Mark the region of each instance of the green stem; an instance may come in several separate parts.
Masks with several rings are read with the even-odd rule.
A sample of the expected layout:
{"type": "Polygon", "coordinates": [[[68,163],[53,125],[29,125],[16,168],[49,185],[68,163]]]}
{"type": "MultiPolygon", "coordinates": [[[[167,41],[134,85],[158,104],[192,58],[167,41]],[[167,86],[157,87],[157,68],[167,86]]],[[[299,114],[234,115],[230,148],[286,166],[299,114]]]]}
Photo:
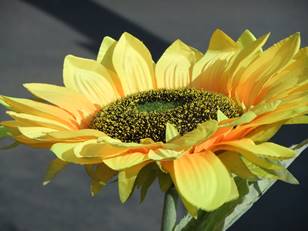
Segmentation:
{"type": "Polygon", "coordinates": [[[176,191],[174,187],[170,187],[166,193],[165,193],[163,210],[161,226],[161,231],[172,231],[175,226],[176,222],[176,216],[177,204],[178,196],[176,191]]]}

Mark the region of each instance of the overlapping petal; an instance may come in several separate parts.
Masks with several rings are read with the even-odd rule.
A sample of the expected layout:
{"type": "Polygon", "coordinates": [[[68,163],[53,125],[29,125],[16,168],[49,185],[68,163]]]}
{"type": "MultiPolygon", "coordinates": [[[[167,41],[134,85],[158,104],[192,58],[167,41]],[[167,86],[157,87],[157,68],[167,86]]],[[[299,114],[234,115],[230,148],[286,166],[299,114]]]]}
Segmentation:
{"type": "Polygon", "coordinates": [[[267,141],[285,124],[307,124],[308,103],[308,48],[299,49],[299,34],[295,34],[283,40],[266,50],[261,49],[268,39],[269,33],[257,38],[249,30],[245,30],[236,42],[219,29],[212,34],[208,50],[203,54],[178,39],[167,49],[155,65],[149,51],[142,42],[128,33],[123,33],[118,41],[106,36],[103,40],[96,61],[69,55],[65,58],[63,74],[65,87],[46,84],[25,84],[26,88],[40,100],[31,100],[0,96],[0,103],[9,109],[8,114],[13,120],[0,122],[10,135],[19,142],[36,147],[46,147],[51,149],[57,157],[49,174],[49,180],[68,163],[86,165],[86,169],[91,178],[91,194],[96,194],[113,176],[118,175],[119,193],[122,203],[128,199],[135,187],[138,176],[143,169],[153,165],[160,171],[162,175],[149,175],[150,182],[144,183],[139,182],[143,199],[149,185],[158,177],[165,191],[171,186],[170,176],[186,208],[195,217],[199,209],[210,211],[239,196],[233,178],[234,174],[245,179],[254,180],[261,178],[278,179],[293,183],[298,182],[288,171],[279,164],[279,160],[291,158],[295,155],[293,150],[267,141]],[[130,94],[161,88],[173,89],[191,87],[226,95],[243,108],[243,114],[236,118],[227,118],[217,107],[217,119],[200,123],[194,130],[181,135],[174,125],[167,123],[164,144],[145,137],[138,143],[125,143],[100,131],[89,128],[89,124],[98,111],[106,105],[130,94]]]}

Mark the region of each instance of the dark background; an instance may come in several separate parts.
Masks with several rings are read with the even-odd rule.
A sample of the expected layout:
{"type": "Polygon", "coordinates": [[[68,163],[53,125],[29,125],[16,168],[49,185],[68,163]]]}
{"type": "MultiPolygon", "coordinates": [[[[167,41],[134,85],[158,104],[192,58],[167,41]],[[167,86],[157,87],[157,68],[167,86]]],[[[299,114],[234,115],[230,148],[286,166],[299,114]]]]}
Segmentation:
{"type": "MultiPolygon", "coordinates": [[[[123,31],[127,31],[142,39],[152,52],[155,61],[172,40],[179,38],[203,51],[206,49],[211,34],[216,28],[220,28],[236,39],[244,29],[249,28],[258,36],[271,31],[270,44],[300,30],[302,37],[302,46],[308,46],[308,1],[226,1],[190,1],[95,0],[36,0],[0,0],[0,94],[22,97],[30,97],[20,85],[25,82],[44,82],[62,84],[62,64],[64,56],[69,53],[94,59],[102,37],[108,35],[118,39],[123,31]]],[[[21,146],[14,149],[0,152],[0,231],[66,231],[70,230],[81,231],[159,230],[163,195],[156,184],[151,189],[144,203],[140,205],[136,193],[125,206],[120,204],[117,194],[116,184],[106,187],[96,198],[91,198],[89,192],[89,180],[83,170],[77,166],[68,167],[56,180],[46,187],[41,186],[42,178],[52,154],[46,150],[35,150],[21,146]]],[[[307,150],[295,162],[290,169],[302,184],[297,186],[277,182],[264,197],[229,230],[234,231],[260,231],[308,230],[308,168],[307,150]]],[[[284,128],[274,140],[285,145],[297,144],[307,136],[307,127],[295,126],[291,128],[284,128]]],[[[3,109],[0,118],[3,119],[3,109]]]]}

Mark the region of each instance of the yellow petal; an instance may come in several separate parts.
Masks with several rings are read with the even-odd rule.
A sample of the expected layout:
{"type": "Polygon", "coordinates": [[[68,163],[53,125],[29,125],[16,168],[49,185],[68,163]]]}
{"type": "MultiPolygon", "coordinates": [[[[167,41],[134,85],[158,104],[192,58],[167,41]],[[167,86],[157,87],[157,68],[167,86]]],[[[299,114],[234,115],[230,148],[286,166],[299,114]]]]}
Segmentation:
{"type": "Polygon", "coordinates": [[[146,164],[145,162],[140,164],[124,170],[120,171],[118,175],[118,185],[120,201],[123,203],[127,201],[127,200],[131,194],[134,187],[135,182],[140,171],[147,163],[146,164]]]}
{"type": "Polygon", "coordinates": [[[203,123],[199,124],[198,124],[197,128],[190,132],[185,133],[183,136],[178,136],[173,139],[167,143],[165,145],[166,149],[168,149],[168,147],[172,147],[172,149],[177,150],[187,150],[192,148],[196,145],[200,144],[201,143],[209,137],[217,130],[218,126],[218,122],[214,120],[210,120],[203,123]]]}
{"type": "Polygon", "coordinates": [[[245,164],[241,159],[240,155],[234,152],[224,152],[218,155],[219,158],[229,171],[239,176],[244,179],[255,180],[256,180],[256,178],[249,170],[245,164]]]}
{"type": "Polygon", "coordinates": [[[262,142],[267,141],[270,139],[278,132],[282,125],[282,123],[277,123],[273,124],[260,126],[248,134],[247,137],[255,142],[262,142]]]}
{"type": "Polygon", "coordinates": [[[113,56],[112,58],[114,67],[120,79],[125,95],[131,94],[137,92],[149,90],[155,88],[156,84],[154,78],[154,74],[153,63],[152,58],[150,53],[143,43],[128,33],[124,32],[120,38],[114,49],[113,56]]]}
{"type": "Polygon", "coordinates": [[[244,160],[245,163],[251,172],[260,178],[274,180],[281,180],[288,183],[295,184],[299,184],[298,180],[285,168],[282,165],[280,170],[270,170],[261,168],[246,160],[244,160]]]}
{"type": "Polygon", "coordinates": [[[228,91],[227,87],[230,80],[228,72],[226,72],[229,68],[232,63],[231,61],[234,56],[239,50],[240,46],[229,37],[220,30],[216,30],[213,34],[211,38],[208,50],[205,54],[194,66],[192,72],[192,82],[189,86],[195,88],[202,89],[210,91],[219,92],[227,95],[228,91]]]}
{"type": "Polygon", "coordinates": [[[185,87],[190,83],[191,79],[191,70],[192,66],[196,61],[200,59],[200,54],[184,43],[179,40],[177,40],[169,46],[157,63],[155,70],[157,85],[158,88],[164,88],[171,89],[185,87]]]}
{"type": "Polygon", "coordinates": [[[31,139],[40,139],[46,137],[46,136],[48,133],[56,131],[55,129],[42,127],[18,127],[18,129],[22,135],[31,139]]]}
{"type": "Polygon", "coordinates": [[[49,102],[56,105],[73,114],[77,121],[80,123],[86,118],[87,118],[95,113],[97,109],[93,104],[84,97],[73,91],[64,87],[47,84],[32,83],[30,84],[23,84],[32,94],[49,102]]]}
{"type": "Polygon", "coordinates": [[[63,73],[64,85],[68,88],[76,91],[83,95],[90,101],[94,104],[101,106],[105,105],[111,102],[116,100],[119,96],[117,89],[111,75],[105,67],[93,60],[80,58],[72,55],[69,55],[65,57],[63,73]]]}
{"type": "Polygon", "coordinates": [[[101,190],[101,188],[105,186],[111,178],[117,174],[117,172],[109,168],[109,167],[102,163],[103,164],[95,165],[86,165],[85,168],[88,174],[91,178],[91,185],[90,187],[91,191],[91,195],[94,196],[101,190]]]}
{"type": "Polygon", "coordinates": [[[218,110],[217,111],[217,121],[220,122],[224,120],[228,119],[228,118],[222,111],[218,110]]]}
{"type": "Polygon", "coordinates": [[[225,50],[223,51],[229,50],[238,49],[239,47],[237,43],[220,29],[216,29],[218,30],[215,30],[210,40],[209,46],[208,50],[215,50],[220,51],[225,50]]]}
{"type": "Polygon", "coordinates": [[[183,151],[179,151],[164,149],[157,149],[155,150],[150,150],[148,154],[148,158],[152,160],[160,161],[161,160],[176,159],[181,157],[184,153],[183,151]]]}
{"type": "Polygon", "coordinates": [[[300,117],[291,118],[293,119],[288,120],[286,124],[308,124],[308,116],[298,116],[300,117]]]}
{"type": "Polygon", "coordinates": [[[149,160],[146,154],[137,152],[133,152],[135,153],[131,153],[124,155],[113,157],[108,159],[104,159],[104,163],[109,167],[112,169],[117,170],[117,171],[129,168],[139,164],[145,162],[149,160]]]}
{"type": "Polygon", "coordinates": [[[66,111],[60,108],[54,106],[39,102],[27,99],[20,98],[6,97],[2,96],[3,100],[10,106],[10,110],[12,110],[16,112],[25,113],[45,118],[51,119],[62,122],[68,125],[73,129],[79,128],[78,127],[76,122],[72,115],[70,114],[66,111]]]}
{"type": "Polygon", "coordinates": [[[8,111],[7,114],[8,114],[17,121],[21,122],[27,125],[27,126],[31,126],[35,127],[36,126],[41,127],[45,127],[54,129],[59,130],[71,130],[71,127],[66,125],[66,124],[53,120],[42,117],[32,115],[23,113],[17,113],[10,111],[8,111]]]}
{"type": "Polygon", "coordinates": [[[97,138],[105,135],[104,133],[94,129],[80,129],[82,130],[72,131],[62,131],[52,132],[48,133],[48,136],[61,140],[61,139],[65,140],[68,139],[85,138],[89,139],[93,138],[97,138]]]}
{"type": "Polygon", "coordinates": [[[276,44],[262,53],[262,55],[246,68],[241,77],[241,80],[238,86],[237,93],[242,100],[246,105],[251,105],[263,87],[265,83],[272,75],[276,73],[289,63],[290,61],[298,51],[300,42],[300,38],[298,33],[297,33],[276,44]]]}
{"type": "Polygon", "coordinates": [[[117,43],[113,38],[106,36],[103,40],[99,49],[99,51],[97,57],[97,62],[101,63],[102,65],[111,70],[115,69],[114,68],[112,62],[112,57],[115,45],[117,43]]]}
{"type": "Polygon", "coordinates": [[[168,142],[180,134],[175,125],[171,124],[172,123],[167,123],[166,126],[166,136],[165,141],[168,142]]]}
{"type": "Polygon", "coordinates": [[[185,199],[194,206],[201,208],[207,211],[211,211],[219,207],[229,200],[232,185],[230,174],[215,154],[208,151],[209,152],[197,153],[186,155],[179,159],[173,161],[173,168],[169,169],[172,178],[178,190],[185,199]]]}
{"type": "MultiPolygon", "coordinates": [[[[248,66],[250,66],[253,61],[259,56],[263,46],[266,42],[268,39],[270,35],[270,33],[269,33],[262,36],[256,40],[249,43],[245,46],[235,55],[231,66],[228,70],[231,76],[229,85],[230,91],[229,96],[233,96],[234,98],[235,91],[238,86],[239,82],[241,81],[243,72],[245,71],[248,66]]],[[[240,103],[243,101],[239,100],[237,101],[240,103]]]]}
{"type": "Polygon", "coordinates": [[[295,156],[295,151],[291,149],[270,142],[266,142],[256,145],[252,140],[248,139],[243,139],[241,140],[231,141],[219,144],[220,148],[224,147],[225,145],[227,149],[229,145],[229,149],[226,150],[230,150],[239,151],[242,155],[242,153],[249,152],[255,154],[256,156],[260,156],[269,158],[280,159],[287,159],[295,156]],[[233,146],[235,149],[232,148],[233,146]]]}
{"type": "Polygon", "coordinates": [[[52,145],[51,149],[59,159],[64,160],[62,161],[78,164],[93,164],[102,163],[102,160],[99,158],[77,158],[74,152],[74,149],[76,145],[81,144],[79,143],[57,143],[52,145]]]}
{"type": "Polygon", "coordinates": [[[237,41],[237,43],[242,47],[246,47],[253,43],[256,39],[255,36],[248,30],[246,29],[241,35],[237,41]]]}

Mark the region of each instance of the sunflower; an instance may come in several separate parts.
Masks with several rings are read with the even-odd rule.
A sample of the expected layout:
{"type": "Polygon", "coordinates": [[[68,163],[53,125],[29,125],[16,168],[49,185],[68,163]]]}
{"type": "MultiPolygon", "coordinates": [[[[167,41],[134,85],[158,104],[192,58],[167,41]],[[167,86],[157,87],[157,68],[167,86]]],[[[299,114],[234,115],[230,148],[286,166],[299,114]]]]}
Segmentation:
{"type": "Polygon", "coordinates": [[[118,42],[108,36],[103,39],[96,61],[69,55],[65,57],[63,70],[64,86],[37,83],[23,84],[38,99],[34,100],[1,96],[1,100],[8,109],[7,113],[13,120],[0,122],[17,142],[34,147],[50,148],[57,158],[51,163],[47,176],[47,182],[68,163],[84,165],[92,180],[91,186],[93,195],[110,180],[117,175],[120,199],[123,203],[128,199],[135,187],[141,187],[142,199],[152,182],[158,177],[162,191],[166,191],[174,186],[187,209],[194,217],[199,209],[210,211],[215,210],[225,203],[239,197],[234,179],[235,175],[250,180],[262,178],[280,179],[293,183],[297,182],[278,161],[295,156],[294,150],[267,141],[285,124],[308,123],[308,97],[308,48],[300,49],[300,35],[296,33],[263,51],[262,47],[267,41],[269,33],[257,39],[247,29],[236,42],[220,30],[216,30],[211,37],[208,49],[204,54],[181,41],[177,40],[168,47],[155,65],[150,53],[143,43],[128,33],[123,33],[118,42]]]}

